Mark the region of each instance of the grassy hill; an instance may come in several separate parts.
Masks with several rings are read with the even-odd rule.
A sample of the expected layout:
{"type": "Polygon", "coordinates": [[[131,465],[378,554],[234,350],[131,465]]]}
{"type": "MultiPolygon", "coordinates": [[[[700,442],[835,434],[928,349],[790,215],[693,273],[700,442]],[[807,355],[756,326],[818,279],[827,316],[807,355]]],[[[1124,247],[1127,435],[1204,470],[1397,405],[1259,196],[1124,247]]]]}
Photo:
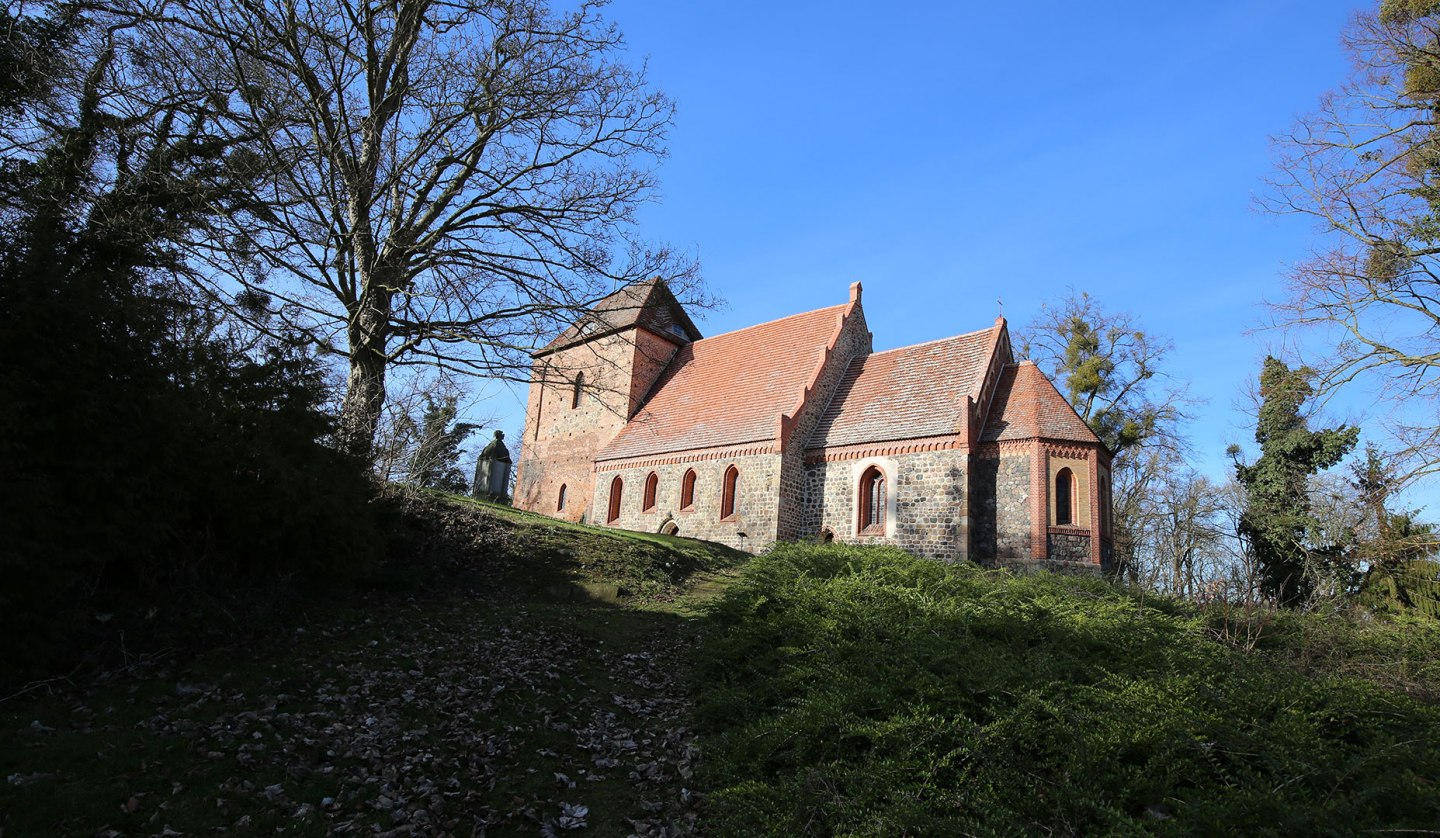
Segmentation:
{"type": "Polygon", "coordinates": [[[1236,834],[1294,835],[1440,831],[1440,627],[1433,623],[1358,623],[1339,618],[1212,611],[1117,591],[1100,581],[1047,575],[1019,577],[919,560],[891,549],[788,546],[755,560],[719,603],[697,673],[706,740],[709,822],[719,834],[751,835],[1236,834]]]}
{"type": "Polygon", "coordinates": [[[529,835],[584,826],[586,835],[652,834],[695,819],[699,797],[690,792],[697,753],[686,670],[698,637],[697,607],[746,556],[718,544],[584,527],[449,495],[409,496],[393,521],[389,560],[359,593],[332,591],[278,603],[227,604],[165,647],[132,645],[124,667],[78,683],[61,678],[0,699],[0,833],[6,836],[204,834],[212,833],[529,835]]]}
{"type": "Polygon", "coordinates": [[[757,559],[705,542],[579,526],[467,499],[424,493],[409,498],[393,522],[389,561],[363,593],[289,602],[251,626],[237,612],[192,653],[135,654],[126,668],[83,683],[53,682],[0,700],[0,811],[2,834],[335,833],[498,835],[945,835],[1146,833],[1337,834],[1440,831],[1440,626],[1211,609],[1118,591],[1097,580],[997,573],[924,561],[888,548],[783,546],[757,559]]]}

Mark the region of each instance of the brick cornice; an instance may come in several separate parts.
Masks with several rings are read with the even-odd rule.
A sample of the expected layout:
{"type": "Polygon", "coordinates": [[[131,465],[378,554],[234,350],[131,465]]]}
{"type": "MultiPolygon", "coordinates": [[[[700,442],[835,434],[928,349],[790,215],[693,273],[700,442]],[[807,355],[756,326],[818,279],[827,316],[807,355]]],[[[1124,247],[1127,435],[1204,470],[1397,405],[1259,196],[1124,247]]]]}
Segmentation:
{"type": "Polygon", "coordinates": [[[673,452],[664,455],[604,461],[596,461],[594,468],[596,473],[682,464],[691,462],[720,460],[757,455],[778,453],[768,440],[743,446],[734,446],[711,449],[701,449],[673,452]]]}
{"type": "Polygon", "coordinates": [[[823,449],[812,449],[807,451],[806,464],[859,459],[945,450],[964,450],[969,448],[962,433],[943,436],[909,440],[904,440],[875,444],[865,444],[823,449]]]}
{"type": "Polygon", "coordinates": [[[1058,457],[1086,460],[1091,458],[1092,453],[1096,450],[1096,446],[1079,445],[1072,443],[1047,440],[1042,440],[1041,444],[1046,454],[1058,457]]]}
{"type": "Polygon", "coordinates": [[[1031,440],[1021,439],[984,443],[974,447],[975,455],[984,458],[994,458],[1018,456],[1028,456],[1031,452],[1031,440]]]}

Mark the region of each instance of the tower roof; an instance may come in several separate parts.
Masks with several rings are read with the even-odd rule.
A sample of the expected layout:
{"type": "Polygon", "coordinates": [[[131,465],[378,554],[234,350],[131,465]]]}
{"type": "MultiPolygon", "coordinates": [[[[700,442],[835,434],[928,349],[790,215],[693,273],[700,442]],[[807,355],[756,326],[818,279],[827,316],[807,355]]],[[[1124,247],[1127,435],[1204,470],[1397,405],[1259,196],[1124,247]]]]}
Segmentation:
{"type": "Polygon", "coordinates": [[[641,328],[679,344],[701,339],[700,332],[663,280],[657,278],[626,286],[598,301],[593,308],[533,356],[538,357],[599,337],[619,332],[629,328],[641,328]]]}

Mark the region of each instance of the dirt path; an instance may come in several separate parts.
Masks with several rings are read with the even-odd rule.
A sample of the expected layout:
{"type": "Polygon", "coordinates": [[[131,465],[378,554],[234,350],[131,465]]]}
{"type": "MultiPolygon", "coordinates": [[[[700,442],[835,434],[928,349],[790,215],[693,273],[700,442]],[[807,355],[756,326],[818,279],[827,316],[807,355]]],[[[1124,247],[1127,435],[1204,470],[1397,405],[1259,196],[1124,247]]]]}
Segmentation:
{"type": "Polygon", "coordinates": [[[620,835],[673,836],[692,832],[697,796],[689,786],[698,754],[684,677],[699,628],[692,606],[720,588],[713,579],[692,598],[661,608],[462,595],[384,602],[312,622],[264,651],[214,653],[188,666],[80,695],[33,698],[0,706],[0,812],[5,834],[150,835],[272,831],[294,834],[620,835]]]}

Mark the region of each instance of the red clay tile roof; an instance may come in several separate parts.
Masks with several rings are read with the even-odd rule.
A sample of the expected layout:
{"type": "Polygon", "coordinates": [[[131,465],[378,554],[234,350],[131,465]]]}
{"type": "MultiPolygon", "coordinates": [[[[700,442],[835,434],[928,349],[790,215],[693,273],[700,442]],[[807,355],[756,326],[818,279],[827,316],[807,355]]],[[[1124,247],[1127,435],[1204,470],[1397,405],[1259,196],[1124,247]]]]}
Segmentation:
{"type": "Polygon", "coordinates": [[[597,302],[592,309],[543,348],[534,354],[538,357],[584,340],[638,326],[678,343],[702,338],[701,334],[663,280],[653,279],[624,287],[597,302]]]}
{"type": "Polygon", "coordinates": [[[1098,438],[1033,362],[1025,361],[1005,367],[998,385],[988,421],[981,435],[982,441],[999,441],[1040,437],[1049,439],[1095,443],[1099,442],[1098,438]]]}
{"type": "Polygon", "coordinates": [[[794,407],[839,328],[846,304],[801,314],[682,345],[656,385],[649,400],[596,458],[601,461],[777,439],[780,414],[794,407]]]}
{"type": "Polygon", "coordinates": [[[806,446],[812,449],[955,434],[963,421],[963,397],[973,392],[990,359],[991,348],[996,336],[996,327],[941,340],[871,354],[853,360],[806,446]]]}

